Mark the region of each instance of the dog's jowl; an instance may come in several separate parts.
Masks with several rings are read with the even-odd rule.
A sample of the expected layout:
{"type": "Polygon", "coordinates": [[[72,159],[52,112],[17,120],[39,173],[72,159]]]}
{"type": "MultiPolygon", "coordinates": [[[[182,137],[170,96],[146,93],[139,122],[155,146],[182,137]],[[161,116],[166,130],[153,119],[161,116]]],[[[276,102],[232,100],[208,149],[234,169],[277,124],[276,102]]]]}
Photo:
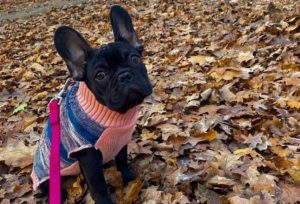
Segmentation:
{"type": "MultiPolygon", "coordinates": [[[[68,90],[66,96],[61,99],[60,108],[61,141],[60,162],[62,176],[75,175],[81,172],[84,176],[91,194],[96,203],[112,203],[107,191],[103,173],[103,164],[115,159],[117,169],[121,172],[124,185],[135,178],[129,170],[127,164],[127,145],[130,141],[135,127],[139,106],[145,98],[152,93],[152,87],[149,81],[146,68],[141,59],[143,48],[132,25],[131,18],[125,10],[118,6],[112,6],[110,14],[111,22],[115,40],[116,41],[97,49],[91,48],[85,39],[74,29],[64,26],[57,29],[54,38],[54,43],[58,53],[64,59],[71,76],[75,82],[68,90]]],[[[49,167],[49,157],[51,145],[51,128],[48,120],[45,126],[39,146],[36,152],[32,174],[34,189],[40,187],[43,192],[48,193],[49,167]]]]}

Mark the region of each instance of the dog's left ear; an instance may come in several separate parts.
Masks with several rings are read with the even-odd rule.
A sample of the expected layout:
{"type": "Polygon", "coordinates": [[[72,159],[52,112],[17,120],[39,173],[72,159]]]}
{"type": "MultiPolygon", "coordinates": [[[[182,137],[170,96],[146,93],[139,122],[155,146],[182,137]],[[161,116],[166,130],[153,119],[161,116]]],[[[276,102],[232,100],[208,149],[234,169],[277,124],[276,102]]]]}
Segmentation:
{"type": "Polygon", "coordinates": [[[135,31],[133,27],[132,21],[127,11],[121,7],[116,5],[111,8],[110,13],[110,18],[114,35],[115,39],[115,41],[124,41],[128,43],[135,48],[141,53],[143,50],[143,46],[140,42],[135,31]]]}
{"type": "Polygon", "coordinates": [[[70,73],[73,79],[76,80],[80,81],[84,80],[85,74],[85,67],[88,55],[91,51],[92,50],[91,48],[85,39],[75,30],[71,28],[66,26],[62,26],[57,29],[54,36],[54,43],[57,50],[60,55],[64,60],[66,63],[70,73]]]}

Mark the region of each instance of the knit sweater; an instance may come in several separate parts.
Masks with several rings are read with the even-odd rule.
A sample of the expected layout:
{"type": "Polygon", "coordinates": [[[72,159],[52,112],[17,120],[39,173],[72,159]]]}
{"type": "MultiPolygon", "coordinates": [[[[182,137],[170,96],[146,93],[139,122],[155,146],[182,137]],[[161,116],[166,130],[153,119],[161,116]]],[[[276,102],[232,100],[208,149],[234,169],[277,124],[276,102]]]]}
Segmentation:
{"type": "MultiPolygon", "coordinates": [[[[136,123],[138,111],[138,107],[133,107],[124,114],[118,113],[109,109],[105,106],[99,103],[95,98],[84,82],[77,82],[68,92],[65,98],[63,98],[60,107],[61,142],[60,149],[60,158],[61,174],[62,176],[79,174],[80,170],[78,162],[73,156],[74,153],[83,149],[93,147],[101,151],[103,158],[103,163],[106,163],[114,159],[115,157],[122,148],[130,142],[136,123]]],[[[38,186],[49,178],[49,171],[51,140],[52,135],[50,123],[48,118],[39,145],[35,154],[35,158],[33,164],[33,170],[31,174],[33,182],[33,189],[36,190],[38,186]]]]}

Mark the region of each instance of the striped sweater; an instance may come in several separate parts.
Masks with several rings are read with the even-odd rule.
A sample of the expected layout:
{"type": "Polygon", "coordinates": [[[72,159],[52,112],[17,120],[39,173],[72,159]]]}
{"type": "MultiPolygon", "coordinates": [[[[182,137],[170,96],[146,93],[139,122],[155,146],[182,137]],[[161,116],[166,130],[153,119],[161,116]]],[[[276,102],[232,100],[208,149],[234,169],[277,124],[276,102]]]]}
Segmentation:
{"type": "MultiPolygon", "coordinates": [[[[60,107],[61,142],[60,151],[61,176],[80,174],[80,170],[78,162],[73,156],[72,153],[79,151],[85,148],[94,147],[102,152],[104,164],[114,159],[115,157],[122,148],[130,142],[136,123],[138,111],[138,106],[128,110],[124,115],[111,110],[97,102],[94,96],[87,87],[84,82],[77,82],[68,92],[65,98],[63,98],[60,107]]],[[[31,175],[33,182],[33,187],[35,191],[39,185],[39,184],[49,179],[49,169],[51,141],[51,127],[48,119],[45,127],[38,147],[36,152],[31,175]]]]}

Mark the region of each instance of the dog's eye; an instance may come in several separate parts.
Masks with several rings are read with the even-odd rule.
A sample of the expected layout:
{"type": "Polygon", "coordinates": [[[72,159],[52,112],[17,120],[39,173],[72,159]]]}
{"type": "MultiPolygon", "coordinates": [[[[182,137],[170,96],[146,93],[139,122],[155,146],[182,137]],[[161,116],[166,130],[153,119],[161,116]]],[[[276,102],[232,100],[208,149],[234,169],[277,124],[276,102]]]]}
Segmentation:
{"type": "Polygon", "coordinates": [[[106,76],[105,72],[101,71],[99,71],[98,73],[97,71],[96,78],[98,80],[103,80],[106,76]]]}
{"type": "Polygon", "coordinates": [[[135,65],[139,64],[140,62],[140,58],[138,56],[134,55],[130,57],[130,62],[135,65]]]}

